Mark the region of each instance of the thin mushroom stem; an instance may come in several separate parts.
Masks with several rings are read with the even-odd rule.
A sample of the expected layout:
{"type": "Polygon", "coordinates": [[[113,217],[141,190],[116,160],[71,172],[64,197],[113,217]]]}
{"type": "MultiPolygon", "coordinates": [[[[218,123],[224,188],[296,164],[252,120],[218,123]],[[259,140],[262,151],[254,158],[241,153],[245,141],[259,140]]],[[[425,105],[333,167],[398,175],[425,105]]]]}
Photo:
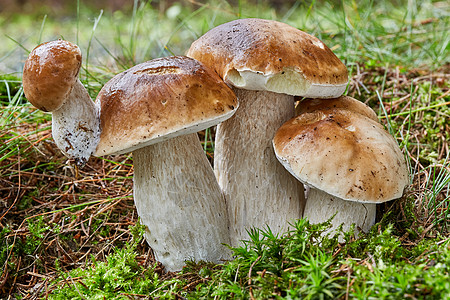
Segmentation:
{"type": "Polygon", "coordinates": [[[170,271],[180,270],[184,265],[186,260],[219,262],[230,257],[229,251],[222,243],[229,243],[228,220],[226,206],[223,196],[215,179],[213,171],[201,147],[197,133],[177,137],[133,151],[134,169],[134,199],[142,224],[146,226],[145,238],[153,250],[157,259],[170,271]]]}
{"type": "Polygon", "coordinates": [[[232,88],[240,101],[240,106],[234,116],[218,125],[216,136],[214,168],[219,184],[223,191],[227,202],[230,225],[231,244],[236,247],[242,239],[248,239],[247,230],[253,227],[264,228],[269,225],[273,232],[278,233],[288,229],[288,222],[301,218],[304,198],[303,185],[290,175],[276,159],[272,146],[272,140],[277,129],[285,122],[294,116],[294,96],[264,91],[257,91],[232,88]]]}
{"type": "Polygon", "coordinates": [[[310,188],[304,211],[304,217],[309,219],[310,223],[318,223],[325,222],[334,215],[336,215],[331,222],[332,226],[330,230],[334,230],[343,223],[343,230],[348,231],[353,223],[356,225],[356,229],[367,233],[375,222],[376,212],[376,204],[372,203],[360,203],[352,201],[347,201],[337,197],[333,196],[315,188],[310,188]]]}
{"type": "Polygon", "coordinates": [[[84,165],[96,148],[100,138],[100,121],[98,111],[94,103],[90,97],[86,89],[78,79],[70,93],[62,106],[58,110],[52,111],[52,134],[58,148],[67,156],[74,159],[78,165],[84,165]]]}

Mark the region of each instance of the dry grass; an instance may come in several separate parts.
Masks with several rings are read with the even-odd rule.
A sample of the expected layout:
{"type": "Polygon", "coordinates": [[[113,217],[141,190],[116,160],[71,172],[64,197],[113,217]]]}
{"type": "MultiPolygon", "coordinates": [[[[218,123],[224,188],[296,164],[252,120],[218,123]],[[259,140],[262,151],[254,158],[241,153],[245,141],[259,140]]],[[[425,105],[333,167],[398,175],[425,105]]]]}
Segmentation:
{"type": "MultiPolygon", "coordinates": [[[[24,123],[17,127],[7,127],[0,131],[0,137],[6,137],[13,131],[17,134],[5,142],[10,143],[14,139],[21,139],[21,150],[0,162],[0,227],[11,229],[3,238],[8,246],[7,255],[8,268],[2,274],[0,280],[0,297],[6,298],[18,293],[26,299],[36,299],[59,286],[51,284],[51,280],[60,272],[84,266],[92,256],[102,262],[115,247],[121,247],[132,238],[128,227],[137,222],[138,218],[132,197],[132,179],[133,171],[131,158],[126,156],[109,157],[105,159],[91,158],[85,167],[79,169],[60,154],[51,138],[50,122],[39,124],[41,131],[37,131],[35,124],[24,123]],[[38,132],[28,136],[27,132],[38,132]],[[29,245],[36,248],[26,250],[29,245]]],[[[421,239],[435,235],[445,230],[447,223],[436,224],[436,212],[429,210],[427,191],[433,188],[430,178],[443,167],[442,163],[449,154],[449,142],[445,137],[450,130],[450,122],[445,122],[441,132],[437,132],[437,154],[433,162],[422,157],[424,138],[430,133],[421,121],[430,110],[437,111],[435,106],[421,111],[420,97],[425,96],[417,90],[425,83],[440,90],[438,98],[445,100],[441,106],[449,106],[449,65],[433,73],[422,70],[413,70],[406,73],[399,70],[379,67],[366,69],[355,65],[348,94],[366,102],[377,111],[381,110],[379,96],[383,99],[385,110],[392,117],[380,119],[387,126],[388,120],[398,128],[396,136],[410,160],[414,176],[411,186],[402,201],[381,208],[395,213],[393,219],[398,230],[404,232],[403,246],[416,245],[421,239]],[[408,212],[410,203],[414,203],[413,212],[417,219],[412,221],[408,212]],[[411,117],[410,109],[416,111],[410,128],[405,127],[411,117]],[[410,228],[418,233],[418,237],[410,237],[410,228]],[[403,140],[407,133],[409,142],[403,140]]],[[[138,248],[138,261],[145,267],[156,263],[149,246],[143,241],[138,248]]],[[[190,290],[203,280],[194,273],[181,275],[165,273],[160,265],[156,271],[163,279],[182,275],[189,283],[185,289],[190,290]]],[[[435,198],[442,201],[450,196],[448,185],[435,198]]],[[[449,209],[443,206],[440,211],[449,209]]],[[[447,114],[443,118],[450,119],[447,114]]],[[[34,109],[26,106],[30,111],[34,109]]]]}

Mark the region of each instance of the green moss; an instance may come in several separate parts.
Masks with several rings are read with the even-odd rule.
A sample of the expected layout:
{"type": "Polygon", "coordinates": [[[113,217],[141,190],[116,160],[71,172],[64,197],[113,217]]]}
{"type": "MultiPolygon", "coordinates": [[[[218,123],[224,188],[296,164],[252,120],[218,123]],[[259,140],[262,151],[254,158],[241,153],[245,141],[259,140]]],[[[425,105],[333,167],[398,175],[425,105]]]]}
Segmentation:
{"type": "MultiPolygon", "coordinates": [[[[155,265],[145,270],[136,259],[137,254],[136,247],[141,241],[144,230],[142,226],[138,225],[130,228],[133,235],[133,240],[120,249],[116,248],[114,252],[108,256],[106,262],[102,262],[96,261],[95,257],[91,256],[90,262],[86,267],[75,269],[67,273],[61,272],[59,278],[52,283],[58,287],[49,295],[49,299],[129,299],[129,296],[149,296],[161,299],[173,299],[172,292],[181,290],[182,284],[182,280],[174,279],[163,281],[155,271],[155,265]]],[[[58,263],[54,266],[58,269],[58,263]]]]}
{"type": "Polygon", "coordinates": [[[323,232],[329,224],[312,225],[301,219],[295,226],[295,230],[286,235],[276,238],[268,231],[252,231],[251,240],[245,246],[232,249],[236,257],[233,261],[224,264],[220,270],[213,273],[209,282],[198,286],[196,291],[187,296],[192,299],[206,298],[231,299],[248,299],[252,296],[257,299],[275,298],[280,299],[333,299],[346,296],[348,283],[352,283],[348,290],[351,299],[400,299],[409,295],[420,298],[429,297],[437,299],[450,293],[449,285],[445,283],[449,276],[447,259],[450,253],[449,242],[428,241],[422,243],[410,250],[401,245],[399,236],[395,235],[392,225],[386,225],[380,232],[375,229],[356,240],[351,238],[351,233],[346,234],[346,243],[340,245],[334,237],[324,236],[323,232]],[[437,255],[426,256],[430,248],[437,255]]]}
{"type": "Polygon", "coordinates": [[[392,224],[376,226],[367,234],[361,234],[358,239],[353,239],[353,230],[344,234],[345,243],[339,243],[336,237],[323,234],[330,225],[330,221],[314,225],[303,219],[294,224],[294,230],[282,235],[276,236],[268,229],[263,230],[253,229],[249,232],[250,239],[240,247],[232,248],[234,259],[221,265],[188,262],[185,268],[176,279],[163,280],[155,271],[155,266],[145,269],[136,260],[136,245],[142,240],[143,226],[132,227],[133,240],[120,249],[116,248],[107,258],[106,262],[99,262],[92,258],[86,267],[73,270],[68,273],[61,272],[59,278],[53,283],[55,287],[49,299],[126,299],[127,295],[144,295],[162,299],[172,299],[177,295],[192,299],[270,299],[334,299],[344,297],[347,293],[350,299],[398,299],[410,296],[417,298],[442,299],[450,294],[450,269],[450,241],[439,236],[434,239],[423,239],[414,247],[408,248],[403,245],[392,224]],[[188,283],[181,279],[184,274],[194,275],[199,283],[192,292],[185,289],[188,283]],[[63,283],[72,282],[64,287],[63,283]]]}

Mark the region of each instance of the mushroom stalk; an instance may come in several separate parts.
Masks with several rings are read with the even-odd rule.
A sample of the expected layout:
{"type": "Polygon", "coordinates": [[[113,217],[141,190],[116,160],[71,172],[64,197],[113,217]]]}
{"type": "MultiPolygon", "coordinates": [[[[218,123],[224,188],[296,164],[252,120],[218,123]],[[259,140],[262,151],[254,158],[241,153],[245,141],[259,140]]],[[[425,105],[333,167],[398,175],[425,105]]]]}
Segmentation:
{"type": "Polygon", "coordinates": [[[347,201],[335,196],[333,196],[315,188],[310,188],[304,211],[304,217],[309,219],[310,223],[318,223],[323,222],[335,215],[331,222],[331,230],[335,229],[343,223],[343,230],[348,231],[353,223],[357,226],[356,228],[357,232],[360,230],[367,233],[375,222],[376,212],[376,204],[372,203],[360,203],[352,201],[347,201]]]}
{"type": "Polygon", "coordinates": [[[133,151],[134,169],[134,199],[142,224],[146,226],[145,237],[155,254],[157,260],[161,262],[170,271],[180,270],[185,264],[186,260],[219,262],[230,258],[230,252],[222,243],[229,243],[228,221],[225,201],[215,178],[211,166],[206,158],[196,133],[177,137],[133,151]]]}
{"type": "Polygon", "coordinates": [[[288,223],[301,217],[304,204],[304,196],[303,185],[290,175],[276,159],[271,142],[277,129],[285,122],[294,116],[294,96],[265,91],[257,91],[234,88],[233,89],[241,103],[239,108],[233,117],[218,125],[216,135],[214,167],[217,179],[226,199],[230,221],[231,244],[236,247],[242,239],[249,239],[246,231],[252,227],[264,228],[268,225],[275,234],[288,229],[288,223]]]}
{"type": "Polygon", "coordinates": [[[52,112],[52,134],[58,148],[67,156],[74,159],[78,165],[84,165],[92,154],[96,148],[100,138],[100,121],[98,111],[94,103],[85,88],[79,80],[77,80],[62,106],[56,110],[52,112]]]}

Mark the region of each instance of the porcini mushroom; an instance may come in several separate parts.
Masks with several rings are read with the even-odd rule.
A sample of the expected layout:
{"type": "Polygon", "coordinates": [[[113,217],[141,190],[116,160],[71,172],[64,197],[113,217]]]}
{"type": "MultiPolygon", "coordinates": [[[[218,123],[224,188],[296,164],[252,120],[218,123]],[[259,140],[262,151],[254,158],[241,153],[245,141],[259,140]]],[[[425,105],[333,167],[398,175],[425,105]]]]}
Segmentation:
{"type": "Polygon", "coordinates": [[[145,237],[154,252],[157,259],[170,271],[180,270],[187,259],[202,260],[216,262],[228,258],[230,254],[223,243],[229,243],[228,221],[225,200],[216,181],[213,171],[202,149],[196,132],[214,125],[232,116],[237,106],[237,99],[231,89],[213,72],[194,59],[180,56],[155,59],[135,66],[117,75],[104,85],[96,100],[96,104],[99,108],[102,130],[95,156],[133,152],[134,176],[134,200],[142,223],[146,226],[145,237]]]}
{"type": "Polygon", "coordinates": [[[83,165],[95,150],[99,139],[99,118],[93,102],[85,88],[78,78],[82,60],[81,52],[78,46],[70,42],[62,40],[58,40],[41,44],[32,50],[25,64],[23,72],[23,86],[26,97],[37,108],[47,112],[52,112],[52,134],[58,148],[67,156],[74,159],[79,165],[83,165]]]}
{"type": "Polygon", "coordinates": [[[336,214],[332,222],[332,230],[343,223],[343,229],[348,230],[353,223],[364,232],[368,231],[375,221],[377,203],[381,203],[401,197],[408,182],[408,173],[404,158],[394,138],[382,126],[371,109],[355,99],[348,97],[334,99],[310,99],[302,101],[299,105],[300,114],[282,125],[272,141],[277,158],[292,175],[310,188],[303,215],[313,223],[324,222],[336,214]]]}
{"type": "Polygon", "coordinates": [[[278,163],[273,152],[271,141],[277,129],[285,122],[294,116],[294,96],[325,97],[336,97],[341,95],[346,88],[348,75],[346,67],[323,42],[312,36],[281,22],[258,19],[240,19],[219,26],[209,31],[192,44],[187,55],[201,61],[214,70],[233,88],[240,102],[240,107],[234,116],[218,126],[216,134],[214,169],[219,183],[227,199],[231,230],[231,241],[234,246],[241,240],[248,238],[246,230],[253,225],[260,228],[268,226],[276,233],[286,228],[288,222],[301,217],[304,198],[302,185],[295,181],[278,163]]]}

